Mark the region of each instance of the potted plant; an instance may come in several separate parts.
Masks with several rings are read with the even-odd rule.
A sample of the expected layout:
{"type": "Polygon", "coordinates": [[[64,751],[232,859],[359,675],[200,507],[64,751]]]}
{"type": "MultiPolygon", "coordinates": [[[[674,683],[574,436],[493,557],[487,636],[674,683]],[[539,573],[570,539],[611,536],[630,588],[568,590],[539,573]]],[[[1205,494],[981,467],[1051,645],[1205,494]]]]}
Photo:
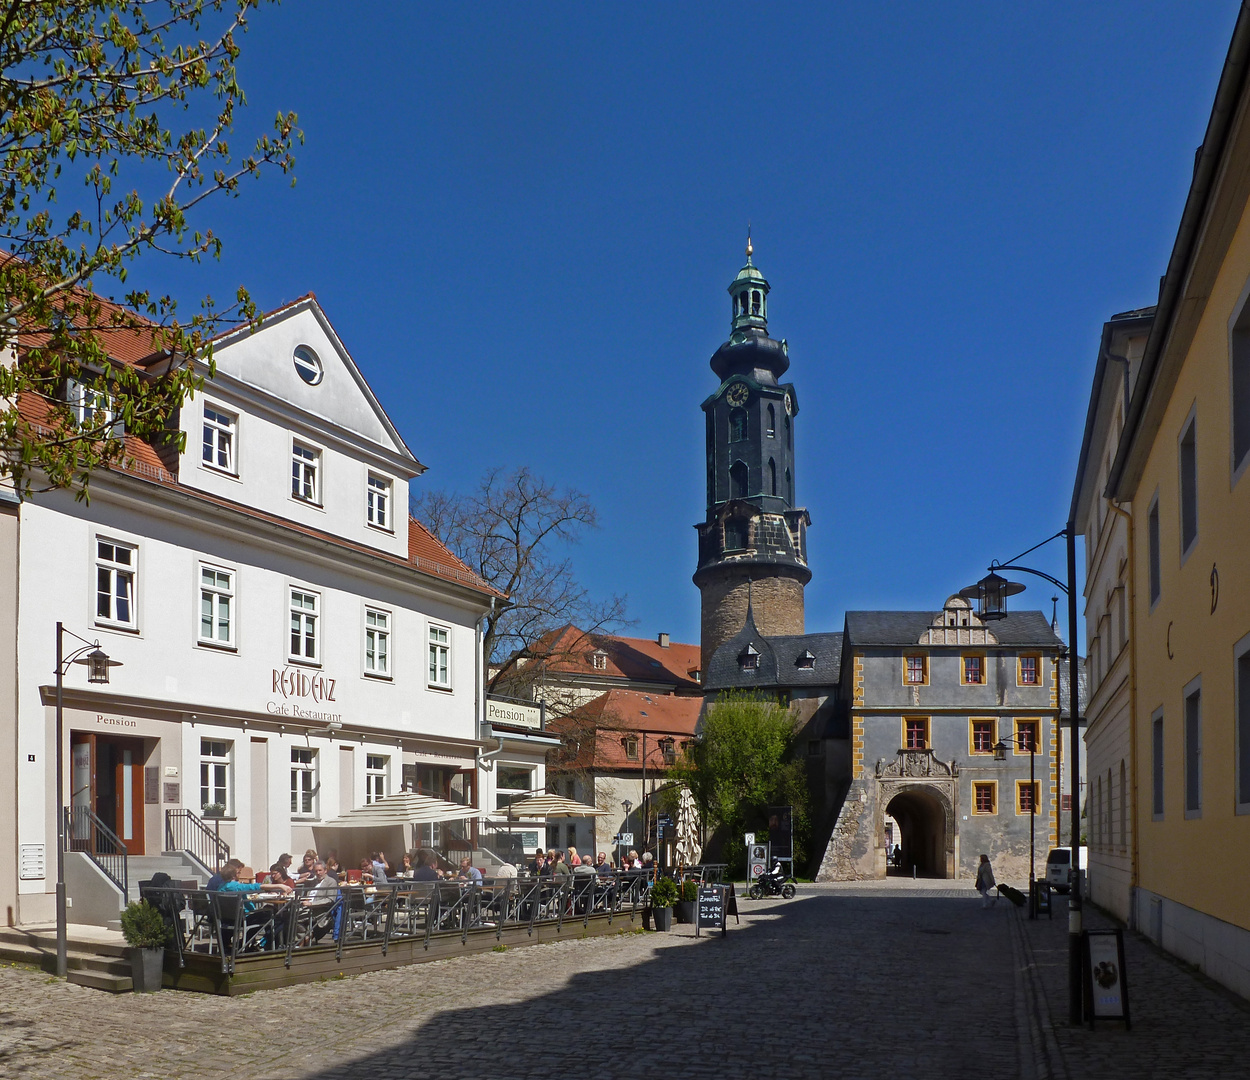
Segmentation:
{"type": "Polygon", "coordinates": [[[679,923],[693,923],[698,896],[698,883],[692,879],[687,879],[680,884],[679,891],[679,897],[674,906],[674,920],[679,923]]]}
{"type": "Polygon", "coordinates": [[[125,941],[130,947],[130,958],[132,971],[133,991],[142,993],[159,991],[162,987],[164,948],[168,939],[168,930],[160,912],[146,901],[131,901],[121,915],[121,927],[125,941]]]}
{"type": "Polygon", "coordinates": [[[672,911],[672,906],[678,898],[678,891],[676,883],[670,878],[660,877],[651,888],[650,903],[654,927],[658,931],[668,931],[671,925],[672,911]]]}

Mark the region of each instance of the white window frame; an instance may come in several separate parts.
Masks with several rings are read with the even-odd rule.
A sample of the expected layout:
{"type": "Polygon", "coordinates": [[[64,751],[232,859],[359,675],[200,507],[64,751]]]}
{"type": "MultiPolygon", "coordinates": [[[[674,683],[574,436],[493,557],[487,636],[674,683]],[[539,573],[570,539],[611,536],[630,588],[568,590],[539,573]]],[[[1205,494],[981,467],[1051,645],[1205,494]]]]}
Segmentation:
{"type": "Polygon", "coordinates": [[[389,641],[392,631],[392,614],[389,610],[377,607],[367,606],[364,612],[364,631],[362,637],[362,672],[368,678],[389,680],[393,679],[393,652],[389,641]],[[382,662],[378,664],[379,656],[382,662]]]}
{"type": "Polygon", "coordinates": [[[366,473],[366,522],[370,527],[390,533],[394,531],[393,518],[393,503],[394,481],[389,477],[371,470],[366,473]]]}
{"type": "Polygon", "coordinates": [[[77,379],[69,378],[66,382],[66,401],[70,408],[76,424],[80,429],[95,426],[95,416],[102,413],[104,420],[103,426],[110,428],[105,437],[119,437],[123,434],[122,425],[116,418],[113,396],[108,391],[88,385],[77,379]]]}
{"type": "Polygon", "coordinates": [[[203,406],[200,464],[203,468],[234,477],[238,477],[238,415],[206,400],[203,406]],[[226,461],[223,465],[219,459],[224,454],[226,461]]]}
{"type": "Polygon", "coordinates": [[[1178,494],[1178,534],[1180,550],[1180,563],[1182,567],[1198,543],[1201,535],[1198,492],[1199,478],[1199,466],[1197,448],[1196,401],[1183,421],[1177,440],[1178,494]],[[1186,544],[1185,536],[1186,494],[1188,490],[1184,460],[1184,445],[1191,432],[1193,449],[1192,497],[1193,513],[1193,535],[1186,544]]]}
{"type": "Polygon", "coordinates": [[[224,817],[234,817],[234,774],[233,763],[234,740],[215,736],[202,736],[199,754],[199,765],[200,807],[201,813],[206,806],[219,801],[224,808],[224,817]],[[225,796],[220,800],[210,797],[217,791],[217,784],[211,774],[205,770],[221,770],[222,777],[221,788],[225,796]],[[218,747],[224,747],[224,754],[211,752],[218,747]],[[205,801],[205,790],[206,786],[211,796],[205,801]],[[205,744],[211,744],[212,750],[206,748],[205,744]]]}
{"type": "Polygon", "coordinates": [[[321,449],[304,440],[293,437],[291,441],[291,499],[304,504],[319,507],[323,506],[323,482],[322,467],[323,455],[321,449]],[[302,494],[307,490],[311,490],[311,495],[302,494]]]}
{"type": "Polygon", "coordinates": [[[302,746],[292,746],[290,758],[290,793],[292,802],[291,815],[292,819],[313,820],[319,818],[319,776],[320,754],[317,748],[302,746]],[[304,795],[308,795],[309,810],[302,809],[304,795]]]}
{"type": "Polygon", "coordinates": [[[365,796],[365,804],[369,805],[381,798],[385,797],[389,792],[390,755],[366,753],[365,796]]]}
{"type": "Polygon", "coordinates": [[[136,544],[97,534],[93,539],[93,556],[92,603],[93,621],[97,625],[129,630],[138,630],[139,549],[136,544]],[[117,583],[119,576],[129,577],[129,620],[116,617],[117,583]],[[108,595],[109,599],[109,614],[101,614],[99,608],[101,592],[100,585],[102,571],[109,575],[108,595]],[[130,552],[130,563],[124,563],[116,559],[115,554],[118,548],[130,552]],[[100,545],[110,545],[115,555],[109,558],[101,554],[100,545]]]}
{"type": "Polygon", "coordinates": [[[1150,612],[1154,611],[1162,597],[1162,585],[1161,518],[1159,502],[1159,493],[1156,489],[1148,506],[1146,521],[1148,588],[1150,604],[1150,612]]]}
{"type": "Polygon", "coordinates": [[[1204,783],[1203,740],[1203,700],[1201,675],[1184,686],[1182,693],[1182,784],[1184,816],[1185,820],[1199,820],[1203,814],[1203,787],[1204,783]],[[1190,705],[1196,698],[1196,717],[1191,725],[1190,705]],[[1194,774],[1191,786],[1191,756],[1194,774]],[[1195,801],[1196,805],[1191,805],[1191,798],[1195,801]]]}
{"type": "Polygon", "coordinates": [[[1166,806],[1166,775],[1165,771],[1166,745],[1166,730],[1164,710],[1160,707],[1151,715],[1151,813],[1153,821],[1164,821],[1166,806]]]}
{"type": "Polygon", "coordinates": [[[286,635],[286,654],[290,662],[313,666],[321,666],[321,654],[322,598],[320,592],[297,585],[287,585],[288,597],[286,635]],[[310,658],[306,652],[310,611],[314,655],[310,658]],[[311,609],[302,603],[296,604],[296,594],[303,598],[312,597],[313,605],[311,609]],[[292,648],[292,633],[298,633],[300,640],[299,652],[292,648]],[[301,620],[297,631],[293,624],[297,617],[301,620]]]}
{"type": "Polygon", "coordinates": [[[430,623],[427,628],[427,685],[431,688],[446,690],[452,689],[451,647],[452,643],[450,626],[430,623]],[[444,635],[441,641],[436,638],[438,634],[444,635]],[[440,667],[443,678],[439,678],[440,667]]]}
{"type": "Polygon", "coordinates": [[[202,562],[197,564],[196,589],[197,593],[196,620],[196,643],[202,647],[232,650],[236,648],[236,629],[238,621],[237,595],[236,590],[237,572],[232,568],[202,562]],[[213,636],[204,637],[205,598],[212,596],[213,636]],[[220,627],[221,603],[224,599],[226,609],[227,639],[222,639],[216,634],[220,627]],[[204,580],[205,573],[212,573],[215,579],[222,576],[228,579],[224,585],[215,580],[207,585],[204,580]]]}
{"type": "MultiPolygon", "coordinates": [[[[1250,447],[1244,447],[1240,461],[1237,455],[1239,433],[1244,439],[1247,432],[1241,429],[1238,420],[1238,373],[1242,376],[1241,380],[1243,396],[1250,398],[1250,382],[1246,381],[1250,373],[1250,309],[1246,306],[1250,300],[1250,282],[1248,280],[1228,321],[1229,347],[1229,422],[1230,490],[1234,488],[1250,464],[1250,447]]],[[[1242,424],[1246,423],[1246,417],[1250,416],[1250,400],[1242,403],[1242,424]]]]}

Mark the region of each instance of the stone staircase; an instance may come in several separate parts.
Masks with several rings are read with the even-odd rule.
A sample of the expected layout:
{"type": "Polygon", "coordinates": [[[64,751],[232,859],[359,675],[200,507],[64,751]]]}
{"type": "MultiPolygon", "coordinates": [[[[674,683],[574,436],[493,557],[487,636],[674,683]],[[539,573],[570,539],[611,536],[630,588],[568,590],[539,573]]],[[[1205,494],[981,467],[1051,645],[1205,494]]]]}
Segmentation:
{"type": "Polygon", "coordinates": [[[130,856],[127,860],[128,900],[139,900],[138,883],[149,880],[158,872],[165,872],[177,885],[184,881],[197,880],[201,888],[207,884],[208,875],[202,867],[184,852],[173,851],[151,856],[130,856]]]}
{"type": "MultiPolygon", "coordinates": [[[[99,927],[69,924],[67,938],[68,982],[116,993],[130,992],[133,988],[130,963],[125,952],[126,947],[120,932],[99,927]]],[[[56,971],[56,932],[54,927],[22,928],[0,928],[0,960],[28,964],[50,973],[56,971]]]]}

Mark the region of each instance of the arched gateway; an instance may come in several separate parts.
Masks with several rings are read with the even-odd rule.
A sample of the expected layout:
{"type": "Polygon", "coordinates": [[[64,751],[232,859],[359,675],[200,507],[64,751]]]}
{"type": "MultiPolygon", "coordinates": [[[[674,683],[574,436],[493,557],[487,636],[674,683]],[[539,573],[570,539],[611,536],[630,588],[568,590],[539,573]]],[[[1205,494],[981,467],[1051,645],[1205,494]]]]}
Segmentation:
{"type": "Polygon", "coordinates": [[[958,767],[955,763],[937,761],[930,750],[916,751],[900,750],[894,761],[878,760],[876,770],[878,819],[876,825],[877,845],[880,852],[879,866],[885,863],[884,817],[888,815],[899,823],[902,851],[901,870],[910,875],[913,867],[919,877],[954,878],[956,869],[955,832],[958,767]]]}

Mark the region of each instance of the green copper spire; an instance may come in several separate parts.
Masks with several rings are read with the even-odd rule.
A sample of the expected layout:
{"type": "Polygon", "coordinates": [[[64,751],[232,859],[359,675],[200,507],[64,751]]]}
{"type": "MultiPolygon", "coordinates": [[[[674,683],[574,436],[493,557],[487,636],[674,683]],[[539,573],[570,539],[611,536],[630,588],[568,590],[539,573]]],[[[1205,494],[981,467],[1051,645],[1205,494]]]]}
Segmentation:
{"type": "Polygon", "coordinates": [[[752,328],[767,333],[766,310],[769,285],[752,261],[753,249],[749,228],[746,249],[746,262],[729,287],[732,300],[732,331],[737,332],[752,328]]]}

